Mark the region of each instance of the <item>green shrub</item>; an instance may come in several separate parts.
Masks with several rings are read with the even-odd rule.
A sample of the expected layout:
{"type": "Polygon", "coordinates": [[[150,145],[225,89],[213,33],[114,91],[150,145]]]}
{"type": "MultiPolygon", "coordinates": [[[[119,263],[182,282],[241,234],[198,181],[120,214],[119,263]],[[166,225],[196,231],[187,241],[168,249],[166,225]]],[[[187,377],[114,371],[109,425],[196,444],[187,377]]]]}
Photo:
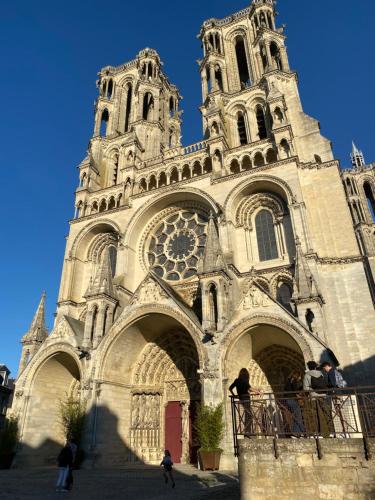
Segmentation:
{"type": "Polygon", "coordinates": [[[220,450],[219,446],[224,433],[223,412],[223,406],[221,402],[217,407],[202,405],[198,406],[196,422],[195,426],[202,451],[211,451],[220,450]]]}
{"type": "Polygon", "coordinates": [[[86,405],[79,400],[75,399],[72,397],[68,397],[64,400],[61,400],[59,404],[60,421],[61,429],[65,438],[73,441],[79,446],[82,438],[85,423],[86,405]]]}

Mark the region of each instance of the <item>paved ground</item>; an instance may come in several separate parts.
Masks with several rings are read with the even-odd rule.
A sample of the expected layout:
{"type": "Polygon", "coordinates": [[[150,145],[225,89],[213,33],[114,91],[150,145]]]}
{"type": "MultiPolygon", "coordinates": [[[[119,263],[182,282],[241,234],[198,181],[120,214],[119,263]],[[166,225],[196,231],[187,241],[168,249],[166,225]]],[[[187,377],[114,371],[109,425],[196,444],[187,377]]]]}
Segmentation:
{"type": "Polygon", "coordinates": [[[216,472],[202,472],[190,466],[176,466],[175,471],[176,488],[172,489],[170,485],[166,485],[161,475],[161,470],[156,467],[140,467],[129,469],[103,470],[98,469],[75,471],[75,482],[73,492],[55,492],[55,482],[57,478],[57,469],[51,468],[24,470],[0,470],[0,500],[45,500],[67,498],[74,500],[134,500],[144,500],[148,499],[165,500],[169,498],[175,500],[207,500],[211,499],[230,500],[240,500],[237,475],[232,473],[216,472]]]}

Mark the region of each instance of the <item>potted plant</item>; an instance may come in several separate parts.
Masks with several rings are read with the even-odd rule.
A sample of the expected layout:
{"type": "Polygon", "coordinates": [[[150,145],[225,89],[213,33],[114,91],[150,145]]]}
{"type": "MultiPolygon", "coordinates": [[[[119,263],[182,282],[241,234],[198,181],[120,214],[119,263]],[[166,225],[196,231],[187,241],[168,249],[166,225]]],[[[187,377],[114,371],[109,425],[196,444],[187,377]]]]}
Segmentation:
{"type": "Polygon", "coordinates": [[[214,406],[200,405],[198,407],[197,416],[195,425],[200,445],[198,452],[202,471],[203,470],[219,470],[220,458],[222,450],[219,446],[224,432],[223,415],[223,405],[221,403],[215,407],[214,406]]]}
{"type": "Polygon", "coordinates": [[[16,417],[10,417],[6,418],[4,427],[0,431],[0,469],[8,469],[11,467],[15,454],[18,441],[18,421],[16,417]]]}

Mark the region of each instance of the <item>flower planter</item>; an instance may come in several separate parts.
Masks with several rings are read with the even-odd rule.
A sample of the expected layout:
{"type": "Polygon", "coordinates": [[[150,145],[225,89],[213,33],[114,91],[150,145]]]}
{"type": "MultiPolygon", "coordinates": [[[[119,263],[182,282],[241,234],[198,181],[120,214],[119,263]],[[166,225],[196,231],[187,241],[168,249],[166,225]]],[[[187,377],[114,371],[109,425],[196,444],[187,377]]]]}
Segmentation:
{"type": "Polygon", "coordinates": [[[199,450],[199,454],[200,464],[202,470],[219,470],[220,463],[220,459],[222,451],[220,450],[213,451],[209,451],[199,450]]]}

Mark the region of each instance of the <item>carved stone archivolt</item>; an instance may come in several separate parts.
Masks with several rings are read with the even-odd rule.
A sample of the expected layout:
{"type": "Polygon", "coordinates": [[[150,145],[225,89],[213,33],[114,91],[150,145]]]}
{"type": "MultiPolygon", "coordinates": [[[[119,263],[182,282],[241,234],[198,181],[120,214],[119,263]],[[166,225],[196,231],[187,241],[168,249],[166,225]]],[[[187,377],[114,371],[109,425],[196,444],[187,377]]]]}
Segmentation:
{"type": "Polygon", "coordinates": [[[175,394],[177,400],[195,397],[200,397],[200,389],[197,385],[198,378],[197,369],[199,365],[197,353],[194,343],[187,333],[179,331],[175,331],[162,336],[154,342],[149,342],[143,350],[135,367],[133,377],[133,383],[136,385],[143,385],[148,386],[157,385],[164,385],[170,399],[175,394]]]}
{"type": "Polygon", "coordinates": [[[107,233],[103,233],[99,235],[93,240],[88,249],[87,254],[87,259],[92,261],[98,264],[101,260],[102,253],[105,248],[111,245],[117,247],[118,242],[119,238],[117,234],[113,232],[109,232],[107,233]]]}
{"type": "Polygon", "coordinates": [[[273,214],[276,220],[282,220],[282,218],[285,214],[285,210],[282,201],[276,196],[270,193],[257,193],[244,198],[238,206],[235,219],[237,227],[243,227],[250,230],[252,229],[252,217],[255,211],[259,208],[268,208],[273,214]]]}
{"type": "Polygon", "coordinates": [[[324,343],[310,335],[309,342],[307,339],[308,333],[305,328],[300,327],[285,319],[270,313],[264,314],[260,313],[258,314],[255,313],[250,316],[243,319],[232,325],[229,329],[225,331],[221,341],[223,355],[222,359],[224,372],[225,372],[231,350],[240,337],[246,332],[252,330],[259,325],[269,325],[278,328],[291,336],[296,342],[300,348],[306,362],[314,357],[312,348],[313,344],[319,342],[319,348],[326,347],[324,343]]]}
{"type": "MultiPolygon", "coordinates": [[[[269,183],[270,187],[274,184],[275,190],[276,191],[284,193],[288,203],[292,203],[293,193],[287,182],[275,176],[263,174],[264,175],[254,174],[243,182],[232,189],[229,193],[224,204],[223,212],[228,221],[235,220],[236,202],[244,197],[242,193],[246,192],[251,185],[258,182],[269,183]]],[[[248,176],[248,171],[242,174],[248,176]]],[[[290,162],[289,158],[286,162],[290,162]]],[[[269,169],[269,166],[264,167],[269,169]]]]}
{"type": "Polygon", "coordinates": [[[302,354],[282,345],[272,345],[262,350],[256,357],[249,362],[248,369],[250,374],[252,387],[268,391],[280,391],[284,390],[286,382],[292,371],[296,371],[303,375],[305,366],[302,354]]]}

